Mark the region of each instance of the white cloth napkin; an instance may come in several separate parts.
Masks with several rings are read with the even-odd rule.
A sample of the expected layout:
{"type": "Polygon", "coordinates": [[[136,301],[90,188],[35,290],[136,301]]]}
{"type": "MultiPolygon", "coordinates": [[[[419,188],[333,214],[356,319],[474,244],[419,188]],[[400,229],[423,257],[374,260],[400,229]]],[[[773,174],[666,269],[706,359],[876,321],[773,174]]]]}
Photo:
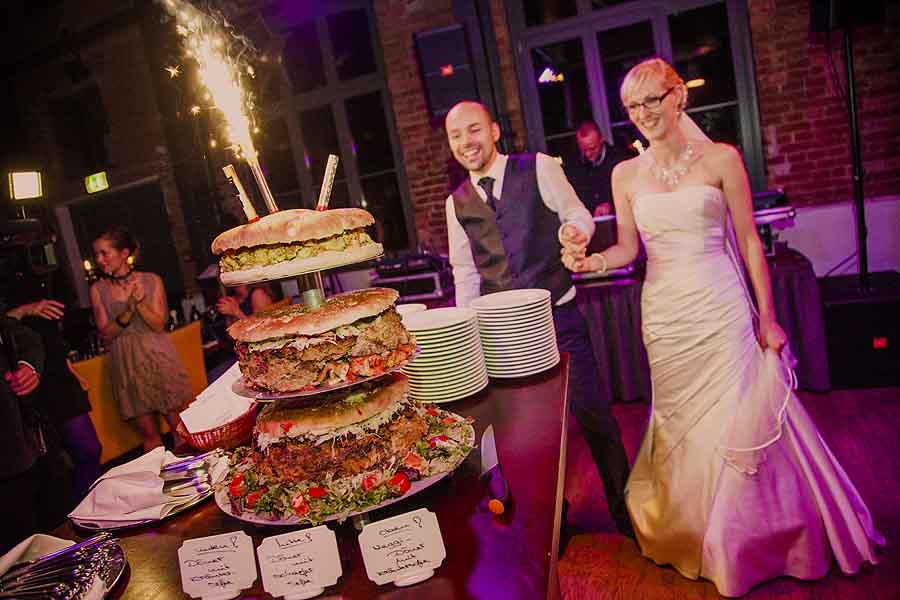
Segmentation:
{"type": "Polygon", "coordinates": [[[112,469],[97,480],[86,497],[68,516],[80,520],[95,520],[111,522],[132,521],[163,518],[176,507],[185,502],[186,498],[174,498],[163,493],[164,482],[160,475],[162,466],[179,459],[162,447],[158,447],[135,460],[112,469]]]}
{"type": "Polygon", "coordinates": [[[195,401],[190,404],[187,409],[180,413],[181,418],[188,432],[195,433],[212,429],[224,425],[237,419],[248,411],[253,403],[251,399],[241,396],[232,391],[232,386],[241,376],[239,364],[235,363],[224,373],[197,396],[195,401]]]}
{"type": "MultiPolygon", "coordinates": [[[[5,574],[14,564],[33,560],[75,544],[75,542],[43,534],[34,534],[18,544],[0,558],[0,575],[5,574]]],[[[106,591],[104,584],[98,577],[89,591],[81,596],[81,600],[98,600],[102,599],[106,591]]]]}

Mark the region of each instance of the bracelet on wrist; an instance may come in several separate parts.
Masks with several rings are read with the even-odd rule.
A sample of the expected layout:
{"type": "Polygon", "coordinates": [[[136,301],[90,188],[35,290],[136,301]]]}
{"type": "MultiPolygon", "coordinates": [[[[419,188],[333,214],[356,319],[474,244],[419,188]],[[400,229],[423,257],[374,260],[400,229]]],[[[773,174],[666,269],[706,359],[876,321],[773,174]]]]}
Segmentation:
{"type": "Polygon", "coordinates": [[[601,274],[606,273],[608,267],[608,263],[606,257],[602,253],[598,253],[597,256],[601,263],[601,267],[596,271],[601,274]]]}
{"type": "Polygon", "coordinates": [[[115,321],[118,326],[123,329],[128,327],[130,324],[130,320],[126,321],[122,321],[121,315],[117,315],[115,318],[115,321]]]}

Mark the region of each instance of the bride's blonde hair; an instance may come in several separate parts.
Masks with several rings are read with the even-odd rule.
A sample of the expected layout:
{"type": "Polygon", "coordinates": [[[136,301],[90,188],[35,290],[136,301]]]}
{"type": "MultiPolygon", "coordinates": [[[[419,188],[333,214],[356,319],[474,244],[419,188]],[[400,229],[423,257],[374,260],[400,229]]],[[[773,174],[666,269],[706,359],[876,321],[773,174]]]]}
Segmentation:
{"type": "Polygon", "coordinates": [[[656,78],[661,79],[665,88],[678,87],[681,91],[681,103],[680,108],[684,109],[687,98],[687,89],[682,78],[669,63],[658,57],[642,61],[630,69],[623,80],[620,89],[620,97],[623,104],[627,105],[630,101],[635,100],[634,95],[637,88],[650,79],[656,78]]]}

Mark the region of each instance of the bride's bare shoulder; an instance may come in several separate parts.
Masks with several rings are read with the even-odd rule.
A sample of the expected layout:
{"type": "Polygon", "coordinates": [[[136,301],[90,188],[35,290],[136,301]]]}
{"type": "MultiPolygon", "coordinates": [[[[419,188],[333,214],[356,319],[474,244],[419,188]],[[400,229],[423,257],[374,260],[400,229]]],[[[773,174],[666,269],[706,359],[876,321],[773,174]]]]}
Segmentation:
{"type": "Polygon", "coordinates": [[[631,189],[640,178],[641,171],[644,167],[644,161],[640,160],[640,155],[623,161],[617,164],[613,169],[611,176],[614,188],[618,188],[630,194],[631,189]]]}

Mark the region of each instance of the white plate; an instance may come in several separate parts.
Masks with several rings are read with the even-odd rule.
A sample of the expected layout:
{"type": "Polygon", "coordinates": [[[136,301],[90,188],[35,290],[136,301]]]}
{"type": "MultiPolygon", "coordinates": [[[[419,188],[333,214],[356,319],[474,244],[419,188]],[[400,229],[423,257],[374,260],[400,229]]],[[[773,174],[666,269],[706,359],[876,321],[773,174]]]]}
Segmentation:
{"type": "Polygon", "coordinates": [[[427,305],[419,303],[411,303],[407,304],[399,304],[394,307],[397,312],[402,316],[411,314],[422,311],[427,310],[427,305]]]}
{"type": "Polygon", "coordinates": [[[410,389],[411,394],[415,394],[419,398],[442,398],[454,394],[467,393],[472,390],[481,389],[487,382],[489,377],[486,372],[478,377],[467,381],[463,384],[430,387],[414,390],[410,389]]]}
{"type": "Polygon", "coordinates": [[[542,372],[558,364],[560,358],[558,355],[549,360],[526,367],[520,368],[498,368],[494,369],[488,368],[489,376],[493,378],[505,378],[522,377],[542,372]]]}
{"type": "Polygon", "coordinates": [[[479,330],[477,326],[473,326],[465,329],[454,331],[448,331],[439,335],[429,336],[424,336],[419,333],[412,334],[416,339],[418,345],[423,345],[427,347],[448,342],[456,342],[463,341],[470,338],[479,336],[479,330]]]}
{"type": "Polygon", "coordinates": [[[409,389],[420,392],[466,388],[487,377],[487,372],[486,365],[482,365],[479,369],[474,370],[463,377],[456,377],[439,379],[431,378],[416,382],[409,381],[409,389]]]}
{"type": "MultiPolygon", "coordinates": [[[[379,504],[355,512],[334,514],[322,521],[326,522],[337,520],[342,521],[347,518],[374,510],[383,508],[400,501],[404,500],[417,493],[435,484],[450,474],[466,460],[467,456],[461,458],[454,468],[411,483],[410,489],[404,495],[386,500],[379,504]]],[[[238,515],[232,513],[231,504],[228,498],[227,486],[224,486],[215,493],[215,502],[223,512],[240,520],[253,523],[276,526],[285,525],[291,525],[303,527],[312,526],[308,523],[300,523],[299,517],[286,517],[278,519],[268,519],[258,516],[254,513],[242,513],[238,515]]],[[[476,445],[474,428],[470,424],[468,444],[474,449],[476,445]]]]}
{"type": "Polygon", "coordinates": [[[442,347],[432,348],[427,349],[408,364],[416,366],[413,368],[420,368],[447,360],[458,359],[464,359],[476,355],[480,353],[481,341],[478,337],[471,340],[461,343],[448,344],[442,347]]]}
{"type": "Polygon", "coordinates": [[[503,346],[509,344],[518,344],[524,341],[531,340],[535,341],[552,339],[556,339],[555,329],[551,328],[542,328],[538,329],[532,328],[531,330],[515,331],[497,332],[491,331],[482,333],[481,338],[481,342],[483,346],[503,346]]]}
{"type": "Polygon", "coordinates": [[[554,340],[551,344],[537,345],[531,347],[525,346],[517,348],[503,348],[499,350],[484,350],[485,361],[490,362],[516,360],[528,360],[546,356],[557,351],[557,345],[554,340]]]}
{"type": "Polygon", "coordinates": [[[485,380],[484,382],[472,389],[461,392],[457,392],[450,394],[447,396],[425,398],[413,396],[421,402],[424,403],[433,403],[438,404],[451,402],[467,398],[483,390],[488,384],[490,380],[485,380]]]}
{"type": "Polygon", "coordinates": [[[478,311],[487,310],[500,310],[518,307],[545,301],[551,297],[550,291],[541,289],[518,289],[488,294],[477,298],[470,303],[470,307],[478,311]]]}
{"type": "Polygon", "coordinates": [[[489,318],[479,317],[478,323],[479,328],[492,327],[502,327],[512,325],[537,321],[544,322],[552,322],[552,312],[546,311],[528,313],[521,315],[505,315],[489,318]]]}
{"type": "Polygon", "coordinates": [[[421,331],[426,333],[432,330],[438,330],[450,327],[450,326],[459,325],[478,319],[476,313],[472,309],[449,307],[422,311],[411,314],[404,320],[404,324],[408,330],[414,333],[421,331]]]}
{"type": "Polygon", "coordinates": [[[335,269],[339,267],[380,258],[384,254],[382,244],[376,244],[372,250],[371,255],[358,257],[348,260],[333,263],[324,268],[320,267],[313,269],[300,268],[298,269],[277,277],[262,278],[230,284],[222,284],[231,287],[244,284],[251,284],[282,280],[291,278],[308,273],[321,272],[335,269]]]}
{"type": "Polygon", "coordinates": [[[493,310],[486,310],[482,309],[477,312],[479,319],[490,319],[508,317],[520,317],[532,314],[552,313],[552,307],[550,301],[549,301],[513,308],[505,308],[493,310]]]}

